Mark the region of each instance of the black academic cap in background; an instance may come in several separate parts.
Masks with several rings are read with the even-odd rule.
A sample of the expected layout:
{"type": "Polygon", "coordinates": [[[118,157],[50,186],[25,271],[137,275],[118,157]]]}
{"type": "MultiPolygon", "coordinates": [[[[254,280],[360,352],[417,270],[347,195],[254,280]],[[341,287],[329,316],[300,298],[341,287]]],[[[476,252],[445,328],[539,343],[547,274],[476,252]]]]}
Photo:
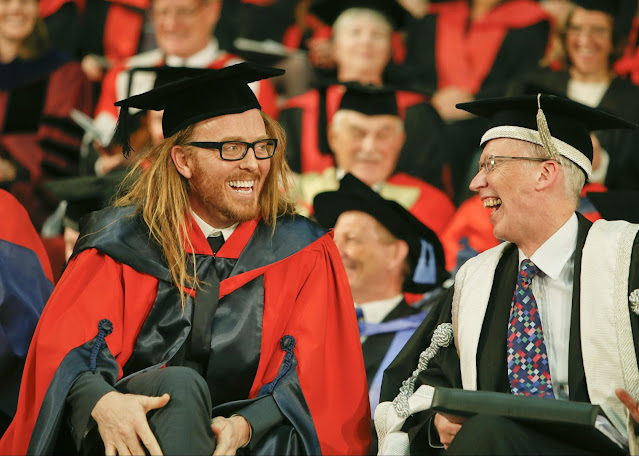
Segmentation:
{"type": "Polygon", "coordinates": [[[318,222],[326,228],[333,228],[337,220],[342,213],[348,211],[361,211],[372,216],[397,238],[406,241],[409,247],[409,256],[410,272],[404,283],[404,291],[415,293],[422,293],[434,289],[450,277],[445,268],[445,261],[443,248],[436,234],[397,202],[385,199],[350,173],[344,176],[337,191],[326,192],[318,194],[314,200],[314,215],[318,222]]]}
{"type": "Polygon", "coordinates": [[[635,128],[636,125],[599,109],[593,108],[562,97],[546,94],[538,94],[526,96],[478,100],[472,102],[457,104],[458,108],[490,120],[490,127],[481,139],[481,146],[491,139],[502,138],[513,138],[535,143],[560,154],[574,162],[589,177],[592,171],[593,150],[589,132],[597,130],[628,128],[635,128]]]}
{"type": "MultiPolygon", "coordinates": [[[[399,112],[397,102],[397,89],[393,88],[387,86],[383,87],[371,85],[365,85],[355,82],[338,83],[346,88],[340,102],[338,109],[350,110],[362,113],[366,115],[392,115],[399,116],[399,112]]],[[[327,136],[328,123],[326,101],[326,92],[327,88],[321,87],[319,91],[318,138],[318,146],[320,151],[324,154],[332,154],[329,146],[327,136]]]]}
{"type": "Polygon", "coordinates": [[[371,85],[365,85],[355,82],[343,83],[346,89],[340,101],[339,109],[345,109],[359,112],[368,115],[392,115],[399,116],[398,111],[396,93],[395,89],[388,87],[382,87],[371,85]]]}
{"type": "Polygon", "coordinates": [[[584,9],[591,10],[601,11],[615,17],[618,11],[619,7],[619,0],[571,0],[573,4],[584,9]]]}
{"type": "Polygon", "coordinates": [[[587,193],[587,197],[592,203],[603,218],[607,220],[624,220],[633,223],[639,223],[639,191],[635,190],[609,190],[605,192],[591,192],[587,193]]]}
{"type": "Polygon", "coordinates": [[[409,14],[401,5],[398,1],[394,0],[315,0],[310,7],[309,12],[316,16],[323,22],[328,25],[332,25],[339,16],[345,11],[352,8],[364,8],[373,10],[381,13],[388,19],[394,29],[398,29],[403,27],[409,14]]]}
{"type": "Polygon", "coordinates": [[[209,69],[199,76],[183,78],[138,95],[116,102],[115,105],[121,108],[115,138],[123,147],[123,153],[128,154],[130,147],[128,143],[129,133],[127,126],[128,108],[148,110],[164,111],[162,124],[165,137],[169,137],[188,126],[204,120],[223,115],[239,113],[252,109],[262,109],[248,83],[284,74],[284,70],[255,64],[249,61],[217,70],[209,69]]]}

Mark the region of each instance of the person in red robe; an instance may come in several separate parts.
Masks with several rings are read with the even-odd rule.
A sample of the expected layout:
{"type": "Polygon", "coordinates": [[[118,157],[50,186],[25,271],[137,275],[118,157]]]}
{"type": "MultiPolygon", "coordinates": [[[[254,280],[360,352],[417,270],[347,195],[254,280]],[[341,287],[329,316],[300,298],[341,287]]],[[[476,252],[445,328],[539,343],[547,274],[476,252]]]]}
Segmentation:
{"type": "Polygon", "coordinates": [[[113,205],[84,219],[75,253],[50,300],[36,330],[27,361],[16,417],[0,442],[1,454],[51,454],[54,450],[128,454],[191,454],[234,454],[239,447],[248,447],[253,454],[365,454],[370,440],[370,416],[364,366],[353,304],[346,275],[330,233],[294,214],[293,203],[286,193],[287,169],[282,149],[283,137],[280,126],[263,112],[248,83],[282,74],[281,70],[244,63],[164,86],[117,103],[122,107],[117,135],[127,154],[126,131],[128,108],[164,110],[163,127],[167,139],[141,158],[151,165],[134,176],[127,193],[113,205]]]}
{"type": "Polygon", "coordinates": [[[308,173],[296,175],[296,196],[300,213],[313,216],[313,199],[321,192],[336,190],[342,177],[349,172],[379,193],[382,197],[398,202],[438,235],[442,234],[455,210],[453,204],[443,191],[420,179],[401,172],[394,172],[403,152],[406,139],[406,121],[402,116],[395,91],[387,88],[379,88],[353,83],[348,83],[326,134],[335,158],[335,166],[327,168],[321,173],[308,173]]]}
{"type": "Polygon", "coordinates": [[[528,71],[537,68],[540,60],[545,56],[551,32],[551,16],[539,3],[531,0],[464,0],[442,1],[430,1],[428,13],[421,18],[409,22],[406,28],[406,60],[404,67],[405,77],[415,81],[415,86],[432,94],[432,105],[446,124],[442,140],[447,152],[443,167],[450,172],[448,182],[451,187],[449,193],[457,205],[461,205],[466,187],[466,174],[477,144],[487,126],[485,121],[455,107],[457,103],[505,95],[509,82],[528,71]]]}
{"type": "Polygon", "coordinates": [[[0,226],[0,318],[0,370],[3,374],[0,378],[0,437],[4,434],[16,410],[19,387],[27,351],[36,325],[46,302],[53,288],[53,274],[45,248],[24,207],[8,192],[0,189],[0,212],[3,222],[0,226]]]}
{"type": "Polygon", "coordinates": [[[45,220],[55,209],[57,202],[43,187],[43,183],[49,180],[77,175],[81,169],[81,156],[80,151],[82,132],[71,120],[71,112],[75,110],[88,114],[92,108],[90,86],[78,63],[70,60],[68,56],[50,47],[42,19],[38,17],[38,1],[28,0],[0,10],[0,187],[14,195],[27,211],[36,230],[40,231],[45,220]],[[13,24],[14,16],[22,19],[13,24]]]}
{"type": "MultiPolygon", "coordinates": [[[[213,33],[219,18],[222,2],[218,0],[154,0],[149,8],[154,26],[154,38],[157,44],[156,48],[135,55],[112,67],[104,76],[100,94],[95,111],[95,125],[107,137],[115,130],[119,110],[113,104],[131,94],[140,94],[153,88],[154,80],[153,75],[137,74],[132,75],[128,70],[137,67],[164,66],[218,69],[241,62],[241,58],[220,48],[219,44],[213,33]]],[[[277,95],[270,80],[263,80],[251,85],[264,111],[272,117],[277,118],[279,110],[277,104],[277,95]]]]}
{"type": "MultiPolygon", "coordinates": [[[[329,29],[331,57],[335,62],[335,79],[318,81],[315,88],[288,100],[284,105],[279,119],[286,131],[289,142],[287,157],[292,169],[299,173],[322,172],[335,164],[335,157],[326,139],[325,132],[339,106],[345,89],[340,83],[351,82],[377,86],[391,85],[396,89],[410,89],[409,85],[395,77],[388,71],[393,47],[393,33],[403,28],[408,12],[396,1],[374,1],[360,0],[345,2],[334,0],[324,0],[313,3],[309,11],[333,28],[329,29]]],[[[408,90],[396,90],[398,109],[405,120],[406,138],[402,154],[397,164],[397,171],[408,173],[440,188],[444,188],[443,164],[444,152],[440,142],[443,123],[426,95],[408,90]]]]}

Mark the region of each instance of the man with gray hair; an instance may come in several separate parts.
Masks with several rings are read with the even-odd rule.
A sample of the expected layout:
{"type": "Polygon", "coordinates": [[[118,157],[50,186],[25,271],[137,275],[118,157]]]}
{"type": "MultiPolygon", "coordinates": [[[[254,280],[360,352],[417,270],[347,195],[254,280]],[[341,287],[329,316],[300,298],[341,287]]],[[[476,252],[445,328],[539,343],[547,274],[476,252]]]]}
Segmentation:
{"type": "Polygon", "coordinates": [[[591,130],[633,127],[629,123],[601,111],[559,97],[539,95],[516,98],[485,100],[457,105],[462,109],[490,119],[491,126],[480,141],[483,147],[478,172],[470,185],[490,212],[495,236],[506,241],[468,261],[457,274],[454,291],[433,311],[386,372],[380,400],[390,400],[397,394],[401,381],[410,376],[425,343],[441,323],[452,322],[455,343],[441,349],[418,378],[419,384],[505,393],[504,400],[511,394],[599,404],[617,441],[597,431],[574,438],[574,432],[554,433],[542,424],[529,425],[501,416],[478,414],[468,419],[427,410],[409,418],[404,428],[410,428],[411,452],[425,453],[441,446],[451,454],[613,454],[636,453],[639,448],[635,425],[639,419],[639,375],[637,356],[639,344],[639,225],[601,220],[592,224],[576,212],[582,184],[592,171],[592,147],[589,135],[591,130]]]}

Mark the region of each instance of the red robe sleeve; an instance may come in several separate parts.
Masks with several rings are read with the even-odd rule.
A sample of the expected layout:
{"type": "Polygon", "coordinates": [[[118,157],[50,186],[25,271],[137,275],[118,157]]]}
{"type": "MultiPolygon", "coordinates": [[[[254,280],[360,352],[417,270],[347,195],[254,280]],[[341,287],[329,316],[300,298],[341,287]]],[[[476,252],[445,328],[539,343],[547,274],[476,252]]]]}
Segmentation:
{"type": "Polygon", "coordinates": [[[39,258],[44,274],[52,283],[54,282],[52,270],[49,259],[41,239],[32,224],[28,214],[22,205],[18,202],[14,196],[4,190],[0,190],[0,206],[3,220],[0,226],[0,239],[13,243],[32,250],[39,258]]]}
{"type": "Polygon", "coordinates": [[[279,348],[279,340],[284,334],[296,338],[295,353],[298,363],[297,374],[314,423],[323,454],[366,454],[369,446],[371,425],[368,392],[358,327],[348,280],[331,235],[326,235],[290,258],[280,262],[264,274],[264,304],[262,353],[273,353],[271,357],[261,359],[250,396],[255,397],[261,385],[269,382],[276,376],[284,354],[279,348]]]}
{"type": "Polygon", "coordinates": [[[133,270],[92,249],[83,252],[71,261],[46,305],[34,334],[27,358],[21,385],[17,413],[0,442],[0,454],[26,454],[33,429],[49,385],[60,364],[70,350],[87,342],[97,335],[99,321],[105,318],[113,322],[113,332],[105,340],[109,349],[119,364],[121,377],[123,366],[130,356],[137,335],[156,297],[157,291],[157,279],[133,270]]]}

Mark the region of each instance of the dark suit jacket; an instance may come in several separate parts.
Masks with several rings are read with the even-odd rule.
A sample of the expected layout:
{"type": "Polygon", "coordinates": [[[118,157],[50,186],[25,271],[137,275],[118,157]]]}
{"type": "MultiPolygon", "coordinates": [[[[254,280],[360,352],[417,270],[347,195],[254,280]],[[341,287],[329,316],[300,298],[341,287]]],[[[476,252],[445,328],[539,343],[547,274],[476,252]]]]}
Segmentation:
{"type": "MultiPolygon", "coordinates": [[[[389,348],[396,333],[385,333],[367,337],[362,346],[364,360],[368,384],[370,385],[374,378],[388,349],[389,348]]],[[[386,322],[412,315],[420,311],[409,306],[404,299],[381,321],[386,322]]]]}

